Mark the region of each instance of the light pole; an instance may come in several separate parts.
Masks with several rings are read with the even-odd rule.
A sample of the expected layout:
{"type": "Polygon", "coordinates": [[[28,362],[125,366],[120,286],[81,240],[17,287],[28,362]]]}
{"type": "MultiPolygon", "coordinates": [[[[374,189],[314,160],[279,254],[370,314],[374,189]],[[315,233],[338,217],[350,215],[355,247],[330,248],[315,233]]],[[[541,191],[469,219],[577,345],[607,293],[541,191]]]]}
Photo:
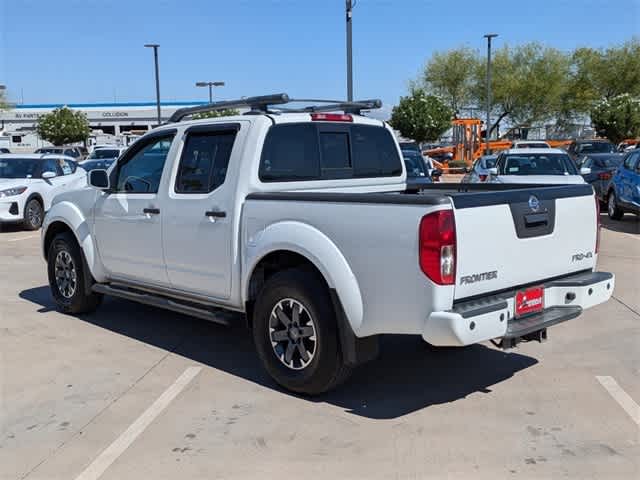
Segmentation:
{"type": "Polygon", "coordinates": [[[487,39],[487,122],[485,127],[487,132],[484,138],[486,142],[485,151],[485,155],[491,154],[491,150],[489,148],[489,136],[491,132],[491,39],[496,37],[499,35],[496,33],[488,33],[483,37],[487,39]]]}
{"type": "Polygon", "coordinates": [[[351,102],[353,99],[353,89],[352,66],[352,18],[353,4],[352,0],[346,0],[346,39],[347,61],[347,100],[351,102]]]}
{"type": "Polygon", "coordinates": [[[487,90],[486,95],[486,129],[485,142],[486,140],[485,154],[491,154],[489,146],[491,126],[490,124],[491,98],[491,48],[492,38],[498,37],[498,34],[492,33],[490,34],[485,34],[484,36],[487,40],[487,57],[486,80],[486,86],[487,90]]]}
{"type": "Polygon", "coordinates": [[[161,117],[160,96],[159,75],[158,56],[158,52],[159,44],[145,44],[144,47],[149,48],[153,48],[154,53],[155,71],[156,94],[157,110],[157,122],[160,126],[162,122],[161,117]]]}
{"type": "Polygon", "coordinates": [[[212,92],[212,88],[215,87],[220,87],[225,85],[225,82],[221,81],[209,81],[205,82],[197,82],[194,84],[198,87],[208,87],[209,89],[209,102],[211,105],[213,99],[212,92]]]}

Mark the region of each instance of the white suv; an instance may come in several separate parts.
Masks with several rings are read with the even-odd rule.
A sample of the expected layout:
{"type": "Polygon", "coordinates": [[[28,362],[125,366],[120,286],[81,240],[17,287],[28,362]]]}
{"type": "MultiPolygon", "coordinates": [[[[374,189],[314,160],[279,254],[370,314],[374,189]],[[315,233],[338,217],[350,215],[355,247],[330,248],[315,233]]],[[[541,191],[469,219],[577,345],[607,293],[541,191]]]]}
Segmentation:
{"type": "Polygon", "coordinates": [[[45,212],[50,208],[53,198],[59,193],[81,187],[86,185],[86,174],[83,169],[78,169],[76,163],[72,158],[60,155],[40,154],[16,155],[1,155],[0,160],[0,223],[22,223],[27,230],[37,230],[42,224],[45,212]]]}

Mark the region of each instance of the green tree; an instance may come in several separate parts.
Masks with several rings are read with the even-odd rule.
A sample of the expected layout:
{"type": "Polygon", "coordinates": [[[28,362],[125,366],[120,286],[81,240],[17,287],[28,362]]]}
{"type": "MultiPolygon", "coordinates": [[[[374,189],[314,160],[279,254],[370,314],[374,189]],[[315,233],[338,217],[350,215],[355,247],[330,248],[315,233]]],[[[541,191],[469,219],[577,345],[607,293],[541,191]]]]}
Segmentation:
{"type": "Polygon", "coordinates": [[[239,111],[235,109],[223,109],[221,110],[215,110],[194,115],[193,115],[192,119],[200,119],[213,118],[231,116],[239,115],[239,111]]]}
{"type": "Polygon", "coordinates": [[[474,74],[478,67],[479,61],[478,55],[471,48],[462,47],[444,52],[435,52],[426,65],[420,82],[428,92],[437,95],[445,101],[457,117],[462,108],[472,99],[474,74]]]}
{"type": "Polygon", "coordinates": [[[596,104],[591,113],[592,122],[598,134],[605,136],[614,143],[618,143],[623,140],[629,138],[636,138],[640,136],[640,97],[634,97],[627,93],[625,93],[608,99],[604,99],[596,104]]]}
{"type": "Polygon", "coordinates": [[[427,94],[423,89],[413,88],[409,96],[401,97],[399,104],[393,108],[390,123],[392,127],[400,132],[402,136],[418,142],[435,141],[449,128],[453,113],[452,109],[436,96],[427,94]]]}
{"type": "Polygon", "coordinates": [[[605,50],[598,50],[590,48],[579,48],[574,51],[572,57],[572,69],[568,86],[565,105],[567,111],[574,114],[589,114],[597,102],[627,93],[637,97],[640,96],[640,38],[634,38],[621,45],[612,47],[605,50]]]}
{"type": "Polygon", "coordinates": [[[41,138],[50,142],[57,146],[86,140],[90,133],[89,123],[85,114],[81,112],[74,111],[66,107],[62,107],[54,110],[50,113],[41,116],[38,120],[37,130],[38,134],[41,138]]]}
{"type": "MultiPolygon", "coordinates": [[[[493,121],[492,132],[504,118],[514,125],[527,125],[557,118],[563,108],[563,102],[566,98],[566,93],[571,64],[569,56],[555,49],[543,46],[537,43],[530,43],[512,48],[506,45],[496,51],[492,64],[492,97],[493,113],[498,116],[493,121]]],[[[486,101],[486,61],[480,63],[475,72],[474,98],[478,104],[483,105],[486,101]]]]}
{"type": "Polygon", "coordinates": [[[8,101],[7,103],[6,96],[6,91],[3,85],[0,88],[0,110],[4,110],[9,108],[8,101]]]}

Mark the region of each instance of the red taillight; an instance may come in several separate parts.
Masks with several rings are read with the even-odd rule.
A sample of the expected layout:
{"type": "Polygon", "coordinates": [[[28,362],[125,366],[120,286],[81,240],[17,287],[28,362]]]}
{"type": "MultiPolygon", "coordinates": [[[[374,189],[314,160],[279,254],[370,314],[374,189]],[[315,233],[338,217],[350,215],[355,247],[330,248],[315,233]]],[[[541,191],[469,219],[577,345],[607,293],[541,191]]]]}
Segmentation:
{"type": "Polygon", "coordinates": [[[434,282],[441,285],[451,285],[455,283],[456,260],[456,235],[454,215],[452,210],[440,210],[424,216],[420,222],[419,233],[419,260],[422,271],[434,282]]]}
{"type": "Polygon", "coordinates": [[[599,250],[600,238],[601,223],[600,222],[600,202],[597,196],[594,195],[595,202],[596,208],[596,237],[595,254],[597,254],[599,250]]]}
{"type": "Polygon", "coordinates": [[[486,180],[487,176],[487,175],[480,174],[479,177],[480,181],[483,182],[486,180]]]}
{"type": "Polygon", "coordinates": [[[352,122],[353,120],[352,115],[348,114],[324,113],[311,113],[311,121],[322,121],[345,122],[352,122]]]}
{"type": "Polygon", "coordinates": [[[607,172],[602,172],[598,174],[598,178],[602,180],[606,180],[611,179],[612,175],[611,173],[607,172]]]}

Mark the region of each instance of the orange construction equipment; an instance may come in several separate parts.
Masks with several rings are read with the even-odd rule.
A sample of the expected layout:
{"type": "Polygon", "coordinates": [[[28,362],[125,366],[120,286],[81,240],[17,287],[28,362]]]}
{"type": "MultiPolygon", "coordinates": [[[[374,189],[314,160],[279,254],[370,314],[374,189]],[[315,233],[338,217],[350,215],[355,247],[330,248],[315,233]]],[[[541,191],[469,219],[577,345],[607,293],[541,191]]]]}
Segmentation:
{"type": "MultiPolygon", "coordinates": [[[[469,167],[478,158],[485,154],[486,144],[482,134],[483,121],[477,118],[457,118],[452,120],[452,131],[453,145],[448,147],[444,147],[423,151],[425,155],[440,157],[446,154],[452,154],[449,161],[464,162],[469,167]]],[[[491,152],[495,152],[511,148],[514,142],[505,138],[495,140],[489,140],[489,148],[491,152]]],[[[553,148],[561,148],[571,143],[571,140],[545,140],[553,148]]],[[[442,164],[448,171],[448,160],[442,164]]]]}

